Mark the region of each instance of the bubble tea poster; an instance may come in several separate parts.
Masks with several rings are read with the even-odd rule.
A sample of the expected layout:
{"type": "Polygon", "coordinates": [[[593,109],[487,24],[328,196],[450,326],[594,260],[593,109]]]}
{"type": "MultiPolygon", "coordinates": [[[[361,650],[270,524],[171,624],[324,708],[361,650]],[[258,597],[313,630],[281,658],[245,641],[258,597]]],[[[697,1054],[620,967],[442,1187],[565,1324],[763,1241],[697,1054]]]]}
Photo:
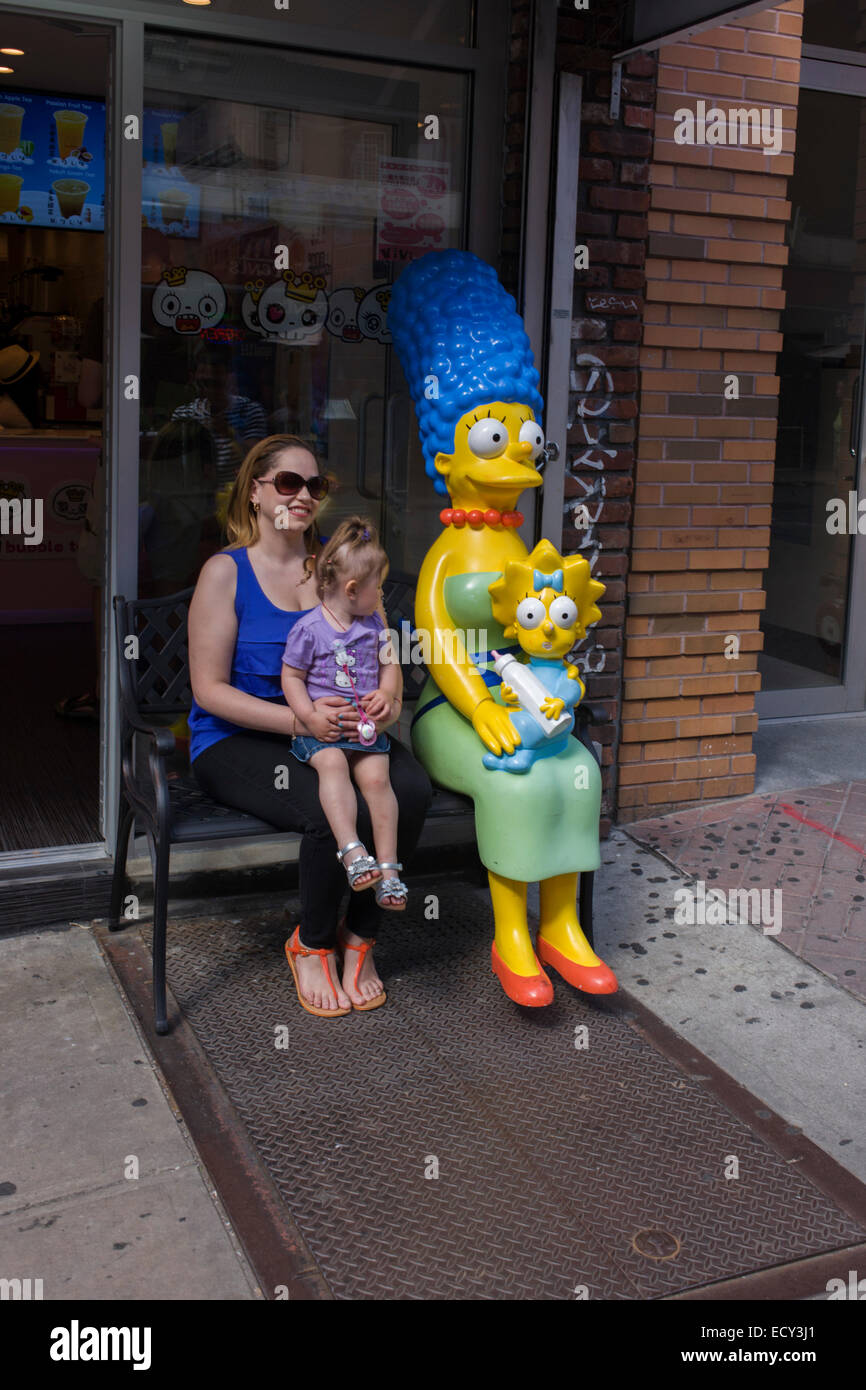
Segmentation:
{"type": "Polygon", "coordinates": [[[0,103],[0,224],[65,227],[103,232],[105,189],[105,105],[101,102],[4,91],[0,103]]]}
{"type": "Polygon", "coordinates": [[[143,157],[144,161],[142,191],[143,221],[149,227],[170,236],[194,238],[199,234],[200,188],[187,180],[177,162],[177,147],[178,129],[186,113],[167,109],[145,108],[143,115],[143,157]]]}

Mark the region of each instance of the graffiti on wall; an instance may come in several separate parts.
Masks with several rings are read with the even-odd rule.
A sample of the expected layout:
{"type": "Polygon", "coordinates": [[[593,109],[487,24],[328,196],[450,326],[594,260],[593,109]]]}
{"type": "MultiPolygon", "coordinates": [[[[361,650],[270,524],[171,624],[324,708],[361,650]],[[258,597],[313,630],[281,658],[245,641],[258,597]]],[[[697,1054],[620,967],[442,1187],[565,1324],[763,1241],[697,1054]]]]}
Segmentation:
{"type": "MultiPolygon", "coordinates": [[[[583,495],[572,502],[570,518],[582,535],[577,548],[588,560],[591,572],[595,572],[602,548],[597,528],[603,509],[606,492],[604,469],[617,455],[617,448],[601,442],[601,429],[592,429],[588,422],[602,419],[609,411],[614,390],[614,382],[610,371],[602,361],[590,353],[579,353],[576,359],[577,369],[572,378],[572,387],[581,397],[576,412],[583,438],[579,454],[571,463],[575,478],[583,489],[583,495]],[[583,479],[575,470],[580,468],[591,468],[597,471],[595,476],[583,479]]],[[[606,649],[597,642],[572,658],[583,674],[598,673],[606,668],[606,649]]]]}

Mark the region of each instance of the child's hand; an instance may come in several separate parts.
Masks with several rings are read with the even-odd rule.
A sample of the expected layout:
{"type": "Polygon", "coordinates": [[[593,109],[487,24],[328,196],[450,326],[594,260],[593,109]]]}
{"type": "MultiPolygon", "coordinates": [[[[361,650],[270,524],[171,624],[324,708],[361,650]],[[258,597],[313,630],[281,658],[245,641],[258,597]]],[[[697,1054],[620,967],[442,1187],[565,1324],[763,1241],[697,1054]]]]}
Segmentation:
{"type": "Polygon", "coordinates": [[[511,687],[504,683],[500,687],[503,700],[506,706],[515,710],[521,709],[517,695],[511,687]]]}
{"type": "Polygon", "coordinates": [[[362,698],[360,703],[367,714],[374,720],[380,720],[390,717],[393,705],[392,699],[381,690],[377,689],[362,698]]]}

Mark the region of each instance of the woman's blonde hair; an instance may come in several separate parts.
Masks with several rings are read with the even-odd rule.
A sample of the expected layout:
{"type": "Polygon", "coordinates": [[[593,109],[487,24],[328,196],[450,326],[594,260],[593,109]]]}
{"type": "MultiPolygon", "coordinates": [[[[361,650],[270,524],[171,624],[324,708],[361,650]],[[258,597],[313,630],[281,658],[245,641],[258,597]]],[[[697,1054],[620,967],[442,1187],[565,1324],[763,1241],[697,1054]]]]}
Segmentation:
{"type": "MultiPolygon", "coordinates": [[[[245,457],[232,486],[227,506],[226,529],[230,550],[255,545],[260,537],[258,518],[251,499],[251,484],[268,473],[281,453],[290,448],[302,449],[316,459],[315,447],[308,441],[292,434],[277,434],[258,441],[245,457]]],[[[309,558],[316,557],[321,545],[321,538],[316,521],[303,533],[309,558]]]]}
{"type": "Polygon", "coordinates": [[[343,579],[365,580],[372,573],[384,574],[388,566],[387,556],[380,543],[376,528],[369,519],[358,516],[353,516],[341,522],[328,540],[316,561],[317,590],[320,600],[343,579]]]}

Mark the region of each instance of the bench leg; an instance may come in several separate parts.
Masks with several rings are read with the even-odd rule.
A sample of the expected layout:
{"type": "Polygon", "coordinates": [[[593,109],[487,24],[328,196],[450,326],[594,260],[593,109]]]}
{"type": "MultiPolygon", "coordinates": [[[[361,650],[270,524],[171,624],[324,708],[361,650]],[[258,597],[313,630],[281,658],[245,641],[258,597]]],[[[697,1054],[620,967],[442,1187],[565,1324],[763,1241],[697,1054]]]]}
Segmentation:
{"type": "Polygon", "coordinates": [[[165,838],[160,837],[157,843],[154,880],[153,953],[153,992],[155,1015],[155,1026],[157,1034],[164,1035],[169,1032],[166,999],[166,936],[170,847],[165,838]]]}
{"type": "Polygon", "coordinates": [[[121,916],[126,882],[126,867],[129,843],[134,821],[134,812],[127,802],[124,794],[121,789],[118,816],[118,827],[112,881],[109,921],[109,930],[113,932],[127,927],[132,919],[127,920],[121,916]]]}

